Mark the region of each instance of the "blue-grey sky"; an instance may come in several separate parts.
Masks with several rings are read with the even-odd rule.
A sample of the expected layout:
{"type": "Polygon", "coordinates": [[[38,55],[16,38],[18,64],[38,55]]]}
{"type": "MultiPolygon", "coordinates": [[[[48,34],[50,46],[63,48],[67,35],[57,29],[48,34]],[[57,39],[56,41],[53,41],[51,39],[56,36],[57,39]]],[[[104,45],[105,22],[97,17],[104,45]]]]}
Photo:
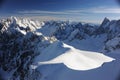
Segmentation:
{"type": "Polygon", "coordinates": [[[2,5],[0,7],[0,14],[2,17],[15,16],[21,16],[34,17],[42,19],[47,19],[64,20],[81,21],[87,22],[98,23],[102,21],[104,17],[107,17],[111,19],[120,19],[120,8],[116,1],[117,0],[4,0],[6,1],[2,0],[4,1],[2,5]]]}

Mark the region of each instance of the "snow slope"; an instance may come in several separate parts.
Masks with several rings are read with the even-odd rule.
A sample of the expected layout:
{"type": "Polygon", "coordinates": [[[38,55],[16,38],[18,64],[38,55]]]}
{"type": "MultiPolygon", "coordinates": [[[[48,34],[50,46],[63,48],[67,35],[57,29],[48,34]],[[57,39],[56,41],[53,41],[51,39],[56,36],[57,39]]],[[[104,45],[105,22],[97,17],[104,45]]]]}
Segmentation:
{"type": "Polygon", "coordinates": [[[75,39],[71,41],[66,40],[63,42],[74,47],[77,49],[87,51],[97,52],[101,52],[103,48],[104,44],[105,39],[106,41],[106,36],[104,33],[103,35],[95,37],[96,36],[87,37],[89,38],[80,40],[79,39],[75,39]]]}
{"type": "MultiPolygon", "coordinates": [[[[57,41],[59,42],[55,42],[53,47],[49,46],[51,47],[48,47],[48,50],[52,50],[49,52],[46,53],[48,54],[43,53],[44,55],[40,57],[48,56],[46,55],[49,54],[47,55],[52,55],[57,54],[55,53],[59,51],[63,52],[62,50],[64,49],[58,49],[55,47],[54,46],[60,47],[68,49],[68,50],[65,51],[65,52],[54,58],[54,55],[53,57],[54,59],[48,61],[40,62],[37,63],[37,66],[45,64],[55,64],[62,63],[69,68],[75,70],[88,70],[100,67],[103,63],[108,62],[110,62],[114,60],[115,59],[106,56],[100,53],[87,51],[84,51],[76,49],[75,48],[64,43],[57,41]]],[[[49,56],[46,58],[50,59],[49,56]]],[[[38,58],[40,59],[39,56],[38,58]]]]}

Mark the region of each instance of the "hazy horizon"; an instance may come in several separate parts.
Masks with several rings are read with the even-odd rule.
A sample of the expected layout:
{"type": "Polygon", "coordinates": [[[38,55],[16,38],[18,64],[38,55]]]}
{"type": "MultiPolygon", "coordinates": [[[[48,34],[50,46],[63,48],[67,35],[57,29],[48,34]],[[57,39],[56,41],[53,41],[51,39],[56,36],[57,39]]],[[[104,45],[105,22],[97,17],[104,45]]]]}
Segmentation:
{"type": "Polygon", "coordinates": [[[36,18],[38,18],[42,20],[62,20],[79,21],[93,23],[101,23],[105,17],[109,18],[110,19],[120,19],[120,9],[118,3],[117,4],[116,0],[91,0],[93,1],[89,0],[59,0],[61,1],[55,0],[22,0],[2,0],[3,2],[0,9],[1,18],[13,16],[36,18]]]}

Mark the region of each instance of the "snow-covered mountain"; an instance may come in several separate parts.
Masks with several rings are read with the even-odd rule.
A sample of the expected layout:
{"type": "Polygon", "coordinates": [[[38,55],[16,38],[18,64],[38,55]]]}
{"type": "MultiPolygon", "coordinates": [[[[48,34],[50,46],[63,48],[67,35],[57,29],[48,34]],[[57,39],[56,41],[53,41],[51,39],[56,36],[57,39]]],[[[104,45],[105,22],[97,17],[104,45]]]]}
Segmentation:
{"type": "Polygon", "coordinates": [[[120,20],[114,20],[110,21],[109,19],[105,18],[100,26],[96,25],[78,22],[60,21],[47,21],[41,22],[36,20],[32,20],[24,18],[20,19],[21,18],[12,17],[11,18],[5,19],[0,21],[0,72],[1,80],[6,80],[10,79],[11,80],[81,80],[117,80],[120,70],[119,65],[120,67],[120,53],[119,55],[120,47],[120,20]],[[111,63],[107,63],[103,65],[106,61],[111,63]]]}

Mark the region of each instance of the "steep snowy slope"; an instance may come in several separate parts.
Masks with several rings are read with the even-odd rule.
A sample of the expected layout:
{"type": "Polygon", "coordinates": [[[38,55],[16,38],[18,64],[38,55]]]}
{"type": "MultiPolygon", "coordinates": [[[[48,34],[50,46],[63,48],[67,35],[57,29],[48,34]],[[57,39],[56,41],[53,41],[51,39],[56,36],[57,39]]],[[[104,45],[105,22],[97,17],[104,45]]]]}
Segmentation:
{"type": "Polygon", "coordinates": [[[106,56],[101,53],[86,51],[84,51],[76,49],[73,47],[58,41],[58,42],[53,43],[51,47],[50,45],[48,48],[45,49],[51,50],[53,50],[49,52],[48,50],[47,54],[43,53],[42,54],[41,52],[41,56],[37,58],[41,59],[39,58],[46,56],[48,56],[47,59],[47,60],[50,59],[49,56],[51,56],[52,54],[53,58],[53,59],[48,61],[40,62],[37,63],[39,64],[34,66],[36,66],[48,64],[57,64],[62,63],[69,68],[75,70],[88,70],[100,67],[104,62],[110,62],[115,59],[106,56]],[[61,54],[56,57],[55,57],[54,53],[55,55],[57,51],[58,53],[58,51],[62,53],[63,54],[61,54]],[[67,49],[69,49],[64,52],[61,50],[65,50],[64,49],[60,49],[59,47],[67,49]],[[43,56],[42,55],[43,54],[43,56]]]}
{"type": "MultiPolygon", "coordinates": [[[[59,42],[59,41],[52,44],[45,49],[41,52],[41,55],[37,56],[33,65],[32,64],[32,68],[37,70],[37,71],[41,72],[42,76],[40,80],[65,80],[67,79],[72,80],[74,79],[78,80],[80,79],[87,80],[91,79],[89,80],[118,80],[116,79],[118,76],[119,70],[120,70],[118,66],[120,65],[119,62],[120,62],[119,57],[120,59],[119,55],[115,54],[109,54],[106,56],[101,53],[88,51],[79,50],[62,42],[59,42]],[[107,56],[109,56],[114,57],[116,60],[112,62],[104,64],[102,67],[102,63],[110,61],[114,59],[107,56]]],[[[83,42],[86,43],[84,42],[90,43],[87,40],[83,42]]],[[[93,46],[94,45],[90,46],[93,47],[93,46]]]]}

